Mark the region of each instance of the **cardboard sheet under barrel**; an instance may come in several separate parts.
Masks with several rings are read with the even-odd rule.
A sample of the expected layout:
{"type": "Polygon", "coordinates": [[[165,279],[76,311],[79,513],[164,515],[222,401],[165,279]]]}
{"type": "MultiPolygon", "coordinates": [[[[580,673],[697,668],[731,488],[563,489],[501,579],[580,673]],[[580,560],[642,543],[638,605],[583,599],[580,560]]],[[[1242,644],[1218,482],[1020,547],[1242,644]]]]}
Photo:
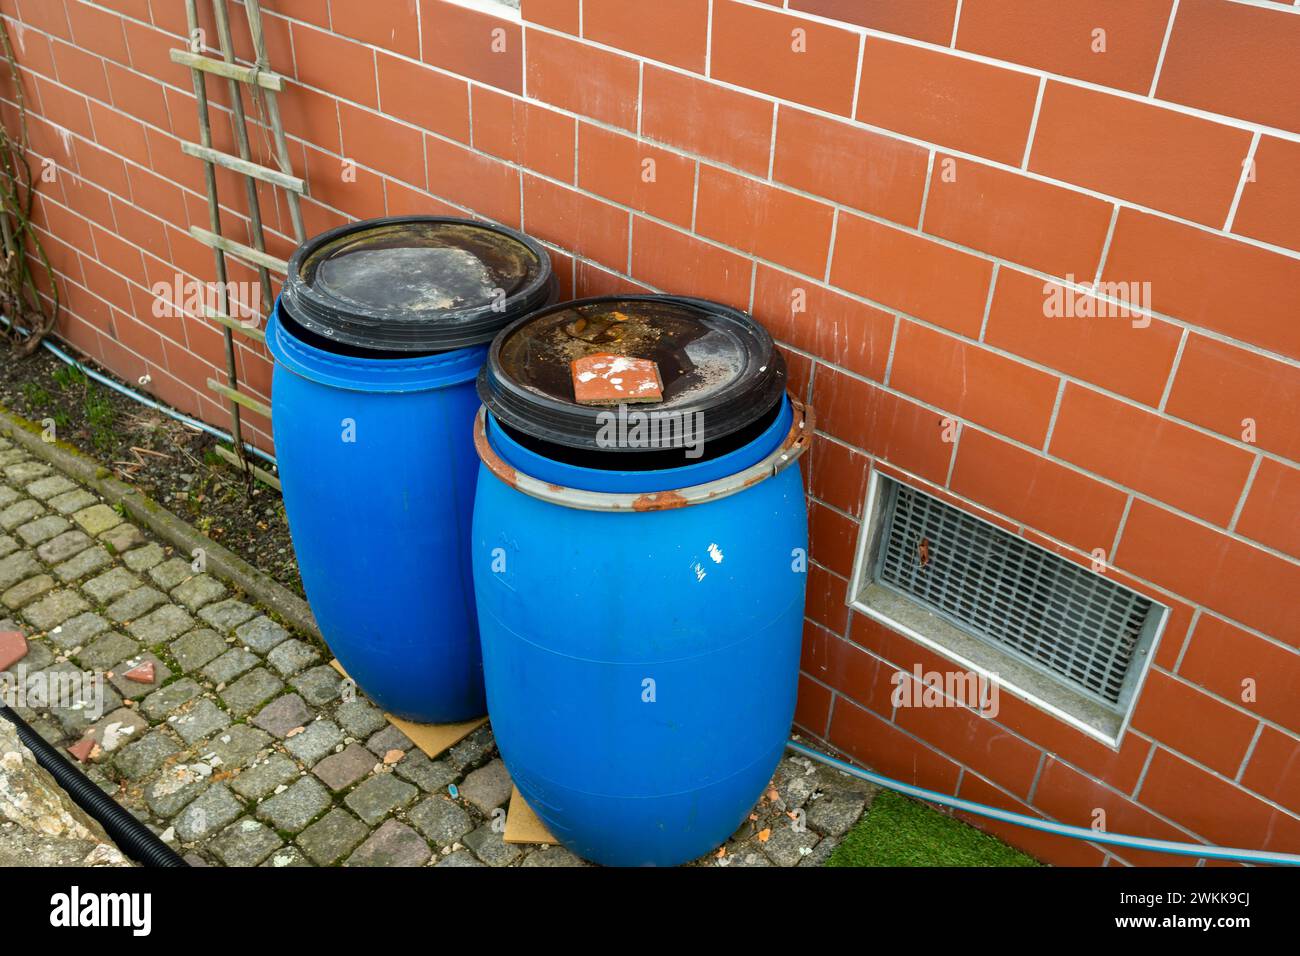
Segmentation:
{"type": "MultiPolygon", "coordinates": [[[[415,743],[417,747],[431,759],[435,758],[478,728],[487,723],[487,716],[460,723],[444,724],[419,724],[385,713],[385,718],[415,743]]],[[[331,661],[331,666],[345,678],[350,679],[341,664],[336,659],[331,661]]]]}
{"type": "Polygon", "coordinates": [[[503,841],[514,844],[535,844],[558,845],[557,841],[545,825],[527,803],[516,785],[513,789],[508,811],[503,841]]]}

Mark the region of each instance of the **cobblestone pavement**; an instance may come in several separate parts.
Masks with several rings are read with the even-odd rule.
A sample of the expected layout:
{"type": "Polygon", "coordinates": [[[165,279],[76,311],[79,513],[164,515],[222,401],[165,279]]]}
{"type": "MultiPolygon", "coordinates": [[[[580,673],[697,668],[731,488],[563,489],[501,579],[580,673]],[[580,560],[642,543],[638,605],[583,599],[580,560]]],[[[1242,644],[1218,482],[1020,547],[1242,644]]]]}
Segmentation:
{"type": "MultiPolygon", "coordinates": [[[[71,750],[91,778],[197,865],[262,866],[568,866],[582,863],[564,848],[504,844],[497,809],[507,805],[512,785],[486,725],[432,761],[330,667],[327,650],[311,638],[290,632],[208,573],[195,572],[191,556],[176,554],[127,521],[95,495],[3,438],[0,443],[0,632],[21,631],[29,641],[26,656],[9,664],[10,682],[48,688],[53,677],[90,672],[104,675],[101,717],[92,699],[49,708],[33,693],[18,710],[48,741],[71,750]]],[[[725,853],[698,861],[708,865],[820,865],[871,800],[872,786],[800,757],[786,757],[753,815],[728,842],[725,853]]]]}

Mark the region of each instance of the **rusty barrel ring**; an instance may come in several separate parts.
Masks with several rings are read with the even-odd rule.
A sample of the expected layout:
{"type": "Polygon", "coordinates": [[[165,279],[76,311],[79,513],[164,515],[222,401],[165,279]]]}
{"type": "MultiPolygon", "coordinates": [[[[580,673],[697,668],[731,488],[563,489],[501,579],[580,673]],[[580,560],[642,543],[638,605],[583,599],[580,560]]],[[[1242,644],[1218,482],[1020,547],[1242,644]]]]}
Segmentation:
{"type": "Polygon", "coordinates": [[[706,503],[733,495],[779,473],[797,461],[809,449],[815,428],[816,418],[813,408],[790,397],[794,420],[782,444],[760,461],[732,475],[694,486],[651,493],[616,493],[588,491],[541,481],[512,467],[492,448],[486,433],[486,408],[481,405],[475,420],[474,439],[476,450],[482,462],[495,477],[524,494],[552,504],[580,510],[634,513],[668,510],[706,503]]]}

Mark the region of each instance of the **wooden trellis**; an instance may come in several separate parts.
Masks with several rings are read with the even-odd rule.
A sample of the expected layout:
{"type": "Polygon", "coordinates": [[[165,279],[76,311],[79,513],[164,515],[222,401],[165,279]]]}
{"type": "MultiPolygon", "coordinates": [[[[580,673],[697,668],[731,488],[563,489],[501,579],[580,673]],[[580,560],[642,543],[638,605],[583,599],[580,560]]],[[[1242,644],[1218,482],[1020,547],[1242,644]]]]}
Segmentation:
{"type": "Polygon", "coordinates": [[[222,325],[225,348],[227,383],[209,379],[206,385],[228,401],[232,423],[233,453],[218,444],[218,454],[278,489],[280,481],[268,472],[251,464],[245,454],[240,417],[241,406],[270,418],[271,410],[265,403],[239,391],[234,336],[240,334],[264,342],[264,332],[230,314],[227,254],[257,269],[260,284],[262,313],[268,315],[272,304],[271,272],[286,275],[287,262],[267,253],[256,181],[285,190],[295,240],[301,243],[305,237],[299,197],[307,191],[305,181],[293,174],[276,95],[283,89],[283,77],[271,71],[266,52],[259,0],[244,0],[254,55],[253,67],[236,64],[226,0],[211,0],[221,60],[205,55],[196,0],[185,0],[191,48],[170,51],[171,60],[191,69],[198,110],[200,143],[181,142],[182,151],[204,162],[210,228],[190,226],[191,236],[213,249],[216,272],[218,309],[213,311],[204,306],[204,315],[222,325]],[[216,172],[218,165],[244,177],[253,245],[249,246],[222,235],[216,172]],[[214,149],[206,85],[207,73],[228,80],[238,157],[214,149]],[[265,118],[274,138],[276,169],[255,163],[252,158],[240,83],[250,86],[254,100],[264,103],[265,118]]]}

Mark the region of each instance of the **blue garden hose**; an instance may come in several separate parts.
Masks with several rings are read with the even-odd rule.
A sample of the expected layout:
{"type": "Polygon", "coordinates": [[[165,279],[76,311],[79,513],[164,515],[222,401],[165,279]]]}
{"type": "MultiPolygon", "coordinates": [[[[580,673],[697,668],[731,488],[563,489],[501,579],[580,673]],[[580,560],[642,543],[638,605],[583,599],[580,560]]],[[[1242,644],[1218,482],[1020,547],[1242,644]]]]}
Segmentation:
{"type": "Polygon", "coordinates": [[[902,782],[858,767],[830,756],[795,740],[786,743],[789,749],[856,777],[915,798],[948,806],[974,814],[1065,837],[1150,851],[1204,858],[1234,860],[1257,863],[1300,866],[1300,855],[1285,853],[1242,849],[1155,839],[1107,832],[1045,820],[997,808],[902,782]]]}

